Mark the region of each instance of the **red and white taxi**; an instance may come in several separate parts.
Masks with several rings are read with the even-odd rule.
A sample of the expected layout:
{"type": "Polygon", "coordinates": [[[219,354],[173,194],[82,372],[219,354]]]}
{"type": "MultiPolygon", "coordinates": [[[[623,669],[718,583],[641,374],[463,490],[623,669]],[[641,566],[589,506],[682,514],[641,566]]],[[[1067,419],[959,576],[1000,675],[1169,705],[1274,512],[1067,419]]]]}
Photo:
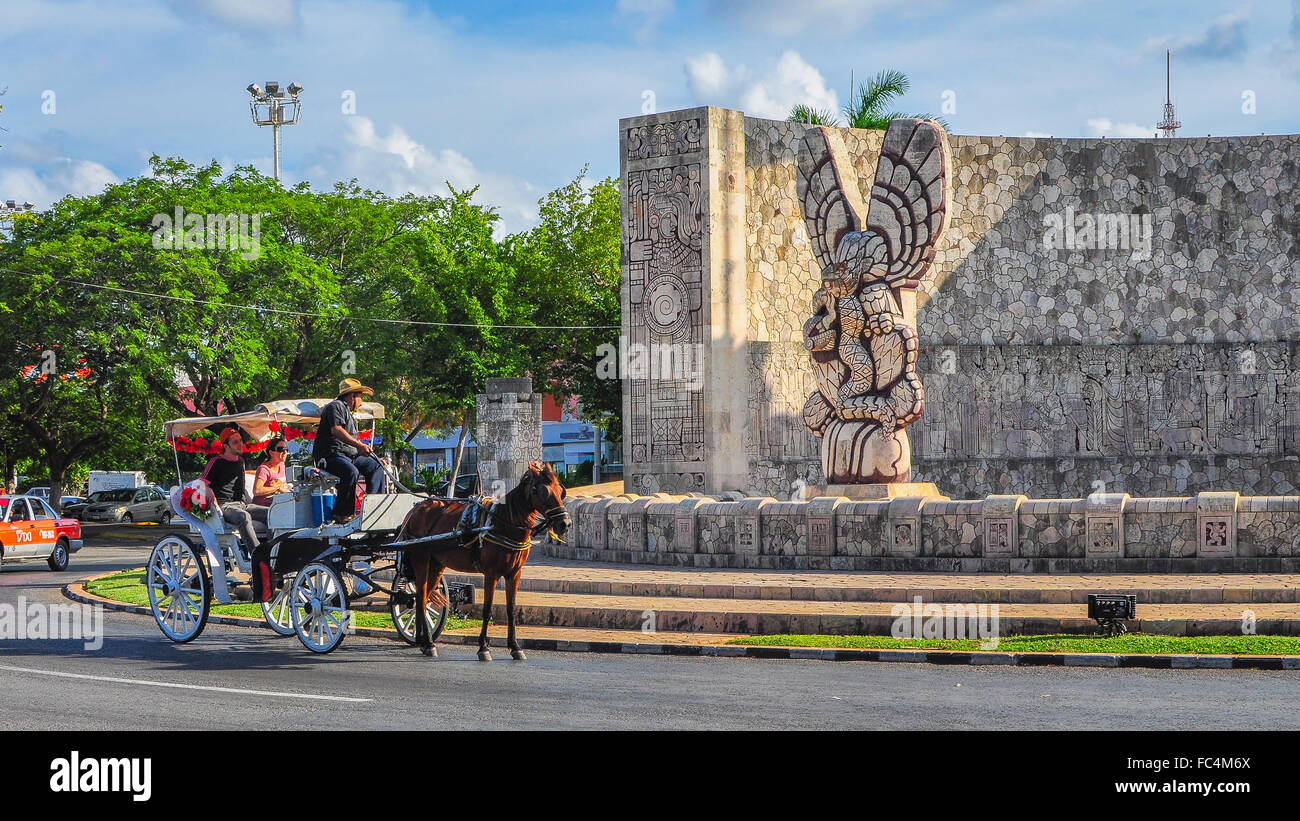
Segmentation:
{"type": "Polygon", "coordinates": [[[73,519],[59,517],[42,498],[32,496],[0,496],[0,563],[32,559],[45,559],[52,570],[61,571],[67,568],[71,554],[80,550],[83,545],[80,523],[73,519]]]}

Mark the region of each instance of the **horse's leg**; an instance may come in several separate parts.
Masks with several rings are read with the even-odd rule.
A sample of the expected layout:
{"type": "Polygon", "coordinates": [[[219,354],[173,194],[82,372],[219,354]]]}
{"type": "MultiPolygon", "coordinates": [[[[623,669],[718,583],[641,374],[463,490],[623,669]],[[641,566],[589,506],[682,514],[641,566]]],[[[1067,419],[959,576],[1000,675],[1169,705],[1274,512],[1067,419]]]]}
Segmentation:
{"type": "Polygon", "coordinates": [[[507,613],[508,623],[508,639],[507,643],[514,660],[526,660],[526,656],[520,648],[517,642],[515,632],[516,615],[515,608],[516,594],[523,566],[519,566],[506,580],[507,613]]]}
{"type": "Polygon", "coordinates": [[[488,573],[484,573],[484,601],[482,611],[482,626],[480,636],[480,644],[478,655],[479,661],[491,661],[491,655],[488,649],[488,626],[492,611],[493,601],[497,577],[488,573]]]}
{"type": "Polygon", "coordinates": [[[427,623],[423,616],[428,600],[428,579],[431,568],[431,557],[426,553],[420,551],[409,555],[415,591],[412,606],[414,614],[415,644],[426,657],[435,658],[437,654],[433,645],[427,623]]]}

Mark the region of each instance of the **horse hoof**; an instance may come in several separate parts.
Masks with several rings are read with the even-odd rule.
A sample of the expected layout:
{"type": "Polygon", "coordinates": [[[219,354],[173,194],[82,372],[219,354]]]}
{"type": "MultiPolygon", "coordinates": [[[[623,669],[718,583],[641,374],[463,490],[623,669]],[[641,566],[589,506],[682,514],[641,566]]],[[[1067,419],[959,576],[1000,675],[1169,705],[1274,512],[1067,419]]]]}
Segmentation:
{"type": "Polygon", "coordinates": [[[523,651],[518,649],[516,649],[511,651],[511,655],[514,660],[519,661],[523,661],[527,658],[523,651]]]}
{"type": "Polygon", "coordinates": [[[437,658],[438,654],[436,648],[432,646],[427,647],[420,647],[421,653],[427,657],[432,658],[437,658]]]}
{"type": "Polygon", "coordinates": [[[478,659],[482,662],[489,662],[492,660],[492,656],[488,650],[482,650],[478,652],[478,659]]]}

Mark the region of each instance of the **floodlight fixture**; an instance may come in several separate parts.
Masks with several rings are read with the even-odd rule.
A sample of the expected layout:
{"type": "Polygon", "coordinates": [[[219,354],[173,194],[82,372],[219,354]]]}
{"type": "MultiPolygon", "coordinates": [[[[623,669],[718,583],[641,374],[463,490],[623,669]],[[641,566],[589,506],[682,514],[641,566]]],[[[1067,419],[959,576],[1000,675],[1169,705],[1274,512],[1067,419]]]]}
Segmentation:
{"type": "Polygon", "coordinates": [[[273,131],[274,177],[280,179],[280,146],[279,127],[286,125],[293,125],[298,123],[301,111],[301,102],[299,96],[304,86],[294,81],[287,87],[293,99],[286,99],[285,94],[278,81],[266,81],[265,90],[253,82],[246,89],[252,97],[250,104],[250,111],[254,124],[259,126],[271,126],[273,131]]]}

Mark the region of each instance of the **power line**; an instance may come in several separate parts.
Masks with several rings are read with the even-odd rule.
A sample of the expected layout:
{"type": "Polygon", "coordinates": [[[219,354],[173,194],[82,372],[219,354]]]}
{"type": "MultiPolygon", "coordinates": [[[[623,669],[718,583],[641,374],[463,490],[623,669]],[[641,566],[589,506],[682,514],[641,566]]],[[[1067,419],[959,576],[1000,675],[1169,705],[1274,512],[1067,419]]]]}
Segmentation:
{"type": "MultiPolygon", "coordinates": [[[[360,321],[391,324],[445,327],[496,329],[575,330],[596,330],[619,329],[618,325],[514,325],[463,323],[450,323],[368,317],[342,316],[248,305],[244,305],[168,295],[112,286],[101,285],[52,276],[54,282],[74,284],[85,287],[134,295],[223,308],[257,311],[303,317],[310,317],[344,321],[360,321]]],[[[27,275],[31,274],[9,269],[0,269],[7,273],[27,275]]]]}

